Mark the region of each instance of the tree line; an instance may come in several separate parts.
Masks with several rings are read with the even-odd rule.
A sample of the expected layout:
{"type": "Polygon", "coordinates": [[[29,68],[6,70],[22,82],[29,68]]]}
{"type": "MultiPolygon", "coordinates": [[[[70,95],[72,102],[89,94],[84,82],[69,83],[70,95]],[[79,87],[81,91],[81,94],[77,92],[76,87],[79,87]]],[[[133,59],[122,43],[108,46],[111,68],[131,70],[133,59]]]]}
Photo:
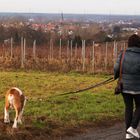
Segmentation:
{"type": "MultiPolygon", "coordinates": [[[[73,45],[74,47],[77,43],[77,46],[82,46],[82,40],[86,40],[86,45],[92,45],[93,41],[101,43],[102,42],[110,42],[114,40],[113,38],[110,38],[106,32],[102,30],[97,31],[99,32],[93,33],[89,31],[83,30],[84,31],[79,31],[79,34],[75,33],[74,34],[70,36],[66,34],[61,35],[56,31],[49,31],[45,32],[40,28],[37,30],[33,29],[29,26],[11,27],[5,27],[1,25],[0,28],[0,44],[4,43],[4,40],[6,40],[12,37],[13,39],[15,44],[19,45],[21,42],[21,37],[26,38],[26,42],[28,46],[32,46],[34,40],[36,40],[36,44],[39,45],[44,45],[49,44],[51,39],[53,40],[54,44],[54,45],[58,46],[60,42],[60,37],[62,40],[62,45],[67,45],[67,42],[68,40],[73,41],[73,45]]],[[[117,37],[115,40],[120,40],[120,38],[118,35],[120,33],[120,29],[121,28],[118,27],[114,28],[114,34],[117,34],[117,37]]]]}

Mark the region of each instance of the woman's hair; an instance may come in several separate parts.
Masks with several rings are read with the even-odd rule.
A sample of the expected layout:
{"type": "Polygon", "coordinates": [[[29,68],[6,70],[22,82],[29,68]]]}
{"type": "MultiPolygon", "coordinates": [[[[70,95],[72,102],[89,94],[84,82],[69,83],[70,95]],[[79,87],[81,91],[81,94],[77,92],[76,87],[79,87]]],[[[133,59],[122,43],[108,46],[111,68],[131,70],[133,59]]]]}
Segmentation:
{"type": "Polygon", "coordinates": [[[133,35],[129,37],[128,42],[128,47],[140,47],[140,37],[138,35],[134,34],[133,35]]]}

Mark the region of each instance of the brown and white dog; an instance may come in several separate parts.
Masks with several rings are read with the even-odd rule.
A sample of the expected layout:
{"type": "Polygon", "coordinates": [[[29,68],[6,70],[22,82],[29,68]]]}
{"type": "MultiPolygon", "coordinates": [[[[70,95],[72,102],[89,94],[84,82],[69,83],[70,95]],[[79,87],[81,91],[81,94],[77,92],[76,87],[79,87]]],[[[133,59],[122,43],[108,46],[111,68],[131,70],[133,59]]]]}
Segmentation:
{"type": "Polygon", "coordinates": [[[6,123],[10,123],[9,114],[8,110],[10,109],[8,108],[14,108],[16,113],[16,115],[14,121],[13,128],[17,128],[17,123],[22,124],[22,116],[25,104],[26,104],[26,98],[23,94],[23,93],[20,89],[16,87],[13,87],[7,91],[5,97],[5,101],[4,116],[4,122],[6,123]]]}

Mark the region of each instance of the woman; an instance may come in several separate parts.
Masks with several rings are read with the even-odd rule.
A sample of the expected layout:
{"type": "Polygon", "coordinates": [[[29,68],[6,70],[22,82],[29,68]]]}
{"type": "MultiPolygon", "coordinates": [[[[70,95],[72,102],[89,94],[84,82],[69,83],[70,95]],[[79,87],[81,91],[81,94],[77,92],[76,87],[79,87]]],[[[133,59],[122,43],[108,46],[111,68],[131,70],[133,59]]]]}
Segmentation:
{"type": "MultiPolygon", "coordinates": [[[[123,61],[122,66],[122,75],[123,87],[123,91],[122,95],[124,100],[125,108],[125,115],[126,133],[126,139],[130,139],[135,137],[140,138],[137,128],[140,118],[140,37],[137,35],[135,34],[131,36],[130,37],[128,41],[128,47],[125,52],[123,61]],[[135,104],[135,110],[133,113],[133,108],[135,104]]],[[[122,52],[121,52],[114,67],[114,79],[116,79],[119,77],[120,65],[120,61],[122,56],[122,52]]]]}

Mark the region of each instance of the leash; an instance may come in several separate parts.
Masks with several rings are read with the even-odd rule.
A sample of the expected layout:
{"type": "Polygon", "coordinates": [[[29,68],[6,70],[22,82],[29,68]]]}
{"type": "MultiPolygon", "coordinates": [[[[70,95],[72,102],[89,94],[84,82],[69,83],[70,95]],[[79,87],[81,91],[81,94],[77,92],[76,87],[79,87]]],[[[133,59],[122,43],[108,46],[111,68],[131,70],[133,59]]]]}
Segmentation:
{"type": "Polygon", "coordinates": [[[101,82],[94,85],[89,86],[89,87],[78,90],[65,93],[54,96],[53,96],[49,98],[55,97],[64,96],[65,95],[74,94],[85,91],[91,89],[104,85],[112,82],[115,81],[113,77],[110,78],[106,80],[101,82]]]}

